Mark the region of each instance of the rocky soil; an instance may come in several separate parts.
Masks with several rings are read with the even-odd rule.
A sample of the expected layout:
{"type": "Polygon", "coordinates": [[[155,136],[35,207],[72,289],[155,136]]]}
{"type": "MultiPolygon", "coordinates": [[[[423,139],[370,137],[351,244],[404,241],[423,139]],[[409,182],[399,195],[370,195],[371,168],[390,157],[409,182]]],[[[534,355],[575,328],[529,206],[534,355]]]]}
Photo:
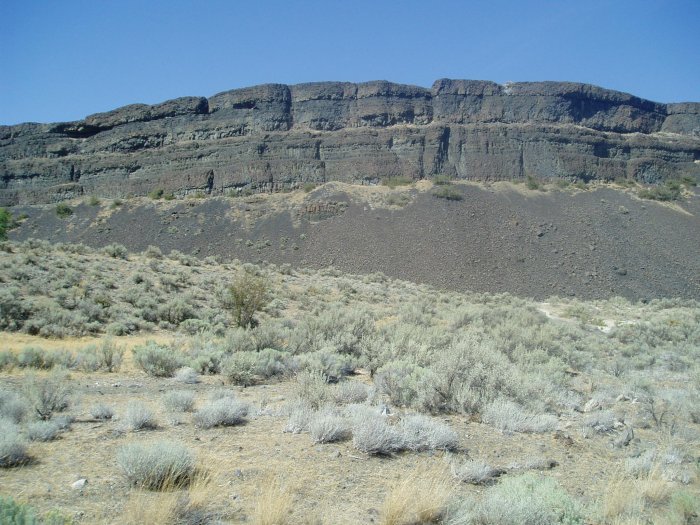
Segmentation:
{"type": "Polygon", "coordinates": [[[13,208],[14,216],[28,215],[10,235],[12,239],[42,238],[55,242],[82,242],[95,247],[117,242],[134,252],[153,245],[202,257],[215,256],[315,268],[333,266],[345,272],[362,273],[382,272],[390,276],[434,285],[443,289],[500,292],[542,299],[553,295],[601,298],[618,295],[638,300],[665,297],[700,298],[700,200],[696,192],[673,204],[638,199],[633,193],[606,185],[584,191],[567,189],[530,190],[510,183],[453,185],[463,200],[445,200],[432,195],[430,182],[393,189],[329,183],[312,191],[233,198],[215,197],[161,201],[133,198],[116,207],[111,200],[92,205],[85,201],[72,202],[73,216],[59,219],[54,206],[26,206],[13,208]]]}

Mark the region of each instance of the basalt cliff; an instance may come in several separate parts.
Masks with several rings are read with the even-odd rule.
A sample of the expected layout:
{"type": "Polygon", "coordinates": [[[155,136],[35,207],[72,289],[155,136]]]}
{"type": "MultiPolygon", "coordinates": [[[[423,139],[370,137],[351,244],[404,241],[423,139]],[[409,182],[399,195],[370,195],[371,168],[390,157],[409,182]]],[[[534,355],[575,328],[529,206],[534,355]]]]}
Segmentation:
{"type": "Polygon", "coordinates": [[[53,202],[86,194],[113,197],[143,195],[157,189],[177,195],[199,192],[221,194],[243,190],[274,191],[297,187],[306,182],[338,181],[373,184],[387,177],[400,176],[418,179],[444,175],[460,179],[483,180],[567,178],[588,181],[626,178],[651,183],[677,177],[700,177],[700,103],[659,104],[622,93],[579,83],[531,82],[500,85],[492,82],[441,79],[429,89],[380,81],[357,84],[330,82],[291,85],[270,84],[224,92],[208,98],[186,97],[154,105],[135,104],[67,123],[0,126],[0,206],[53,202]]]}

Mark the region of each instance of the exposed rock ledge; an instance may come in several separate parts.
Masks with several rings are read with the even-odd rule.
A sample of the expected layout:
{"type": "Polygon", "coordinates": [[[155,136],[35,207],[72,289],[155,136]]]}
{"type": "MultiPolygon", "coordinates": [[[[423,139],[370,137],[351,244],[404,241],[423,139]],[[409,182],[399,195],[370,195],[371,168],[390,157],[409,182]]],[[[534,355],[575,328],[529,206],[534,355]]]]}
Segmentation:
{"type": "Polygon", "coordinates": [[[661,104],[591,85],[561,82],[531,82],[500,85],[492,82],[440,79],[429,89],[380,81],[361,83],[324,82],[295,85],[269,84],[224,92],[208,98],[185,97],[154,105],[135,104],[68,123],[0,126],[0,205],[50,202],[86,194],[114,197],[145,194],[156,188],[177,194],[193,192],[221,193],[247,188],[257,191],[271,191],[308,182],[340,181],[371,183],[392,175],[418,179],[442,174],[464,179],[497,180],[527,177],[593,179],[629,178],[651,183],[678,176],[700,177],[700,103],[661,104]]]}

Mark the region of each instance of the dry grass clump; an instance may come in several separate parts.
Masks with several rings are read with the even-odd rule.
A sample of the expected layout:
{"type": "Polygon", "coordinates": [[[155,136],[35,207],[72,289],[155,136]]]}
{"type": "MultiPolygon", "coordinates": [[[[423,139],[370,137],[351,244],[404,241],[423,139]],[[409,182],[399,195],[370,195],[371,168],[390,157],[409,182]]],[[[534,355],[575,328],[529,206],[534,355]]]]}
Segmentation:
{"type": "Polygon", "coordinates": [[[444,513],[451,495],[451,487],[449,478],[445,472],[437,467],[426,464],[421,466],[391,486],[387,494],[380,512],[379,522],[383,525],[415,525],[441,522],[444,513]]]}
{"type": "Polygon", "coordinates": [[[262,483],[262,487],[251,517],[253,525],[284,525],[292,523],[290,515],[293,508],[293,497],[289,487],[279,476],[275,476],[269,475],[262,483]]]}
{"type": "Polygon", "coordinates": [[[195,472],[195,464],[194,457],[187,448],[178,443],[166,441],[160,441],[146,444],[134,443],[125,445],[118,451],[117,462],[128,482],[132,485],[151,490],[162,490],[187,486],[192,479],[195,472]]]}

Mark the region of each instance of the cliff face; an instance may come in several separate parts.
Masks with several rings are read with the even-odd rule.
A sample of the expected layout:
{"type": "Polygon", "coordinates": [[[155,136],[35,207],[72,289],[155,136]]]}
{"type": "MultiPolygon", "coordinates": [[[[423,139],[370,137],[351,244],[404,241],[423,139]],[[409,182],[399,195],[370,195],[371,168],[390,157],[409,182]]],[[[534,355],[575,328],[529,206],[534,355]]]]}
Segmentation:
{"type": "Polygon", "coordinates": [[[496,180],[526,177],[596,179],[631,178],[648,183],[683,175],[700,177],[700,103],[660,104],[586,84],[552,82],[500,84],[490,82],[442,79],[428,89],[380,81],[357,84],[329,82],[292,85],[269,84],[220,93],[209,98],[185,97],[154,105],[132,105],[67,123],[0,126],[0,205],[50,202],[85,194],[117,197],[146,194],[155,188],[181,195],[198,190],[213,194],[246,188],[261,192],[282,189],[308,182],[339,181],[373,183],[392,175],[418,179],[442,174],[465,179],[496,180]]]}

